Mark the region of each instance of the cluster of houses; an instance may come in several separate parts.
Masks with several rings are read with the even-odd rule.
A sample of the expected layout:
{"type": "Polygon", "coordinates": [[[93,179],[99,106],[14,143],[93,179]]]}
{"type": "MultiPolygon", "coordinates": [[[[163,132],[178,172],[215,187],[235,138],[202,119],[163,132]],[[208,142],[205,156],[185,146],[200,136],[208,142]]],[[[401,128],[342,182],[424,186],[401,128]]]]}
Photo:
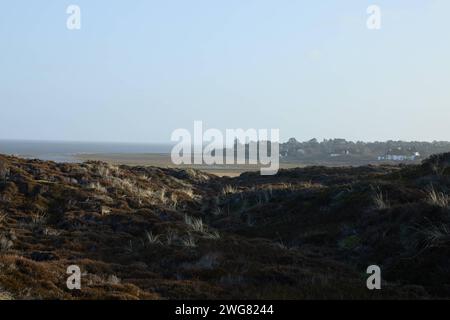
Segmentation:
{"type": "Polygon", "coordinates": [[[371,143],[357,142],[349,142],[343,139],[324,140],[323,142],[319,142],[315,139],[300,143],[295,138],[291,138],[287,143],[280,144],[280,159],[313,159],[324,160],[328,158],[332,158],[342,161],[362,160],[369,161],[392,161],[399,162],[416,161],[423,158],[422,152],[429,153],[424,150],[436,148],[435,143],[426,145],[422,143],[411,143],[399,141],[375,142],[371,143]]]}
{"type": "MultiPolygon", "coordinates": [[[[388,150],[385,155],[378,156],[377,159],[379,161],[413,161],[417,160],[421,158],[421,154],[419,152],[410,150],[405,150],[400,147],[397,148],[388,150]]],[[[342,156],[349,155],[351,154],[349,150],[346,150],[339,153],[331,153],[329,156],[333,158],[342,156]]]]}
{"type": "Polygon", "coordinates": [[[420,152],[414,151],[408,151],[404,150],[399,147],[400,148],[398,148],[394,150],[390,149],[386,154],[382,156],[378,156],[378,160],[381,161],[414,161],[420,158],[421,156],[420,152]]]}

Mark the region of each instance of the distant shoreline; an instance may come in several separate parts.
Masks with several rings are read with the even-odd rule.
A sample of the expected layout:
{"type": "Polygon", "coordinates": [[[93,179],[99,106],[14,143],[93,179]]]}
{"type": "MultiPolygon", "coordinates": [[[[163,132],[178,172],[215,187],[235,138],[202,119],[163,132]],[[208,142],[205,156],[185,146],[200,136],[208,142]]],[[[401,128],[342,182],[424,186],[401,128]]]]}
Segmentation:
{"type": "MultiPolygon", "coordinates": [[[[104,154],[100,154],[78,154],[73,156],[80,161],[100,161],[117,165],[142,166],[152,166],[166,168],[177,168],[186,169],[190,168],[199,170],[220,176],[228,176],[233,177],[249,171],[259,171],[261,166],[255,165],[211,165],[213,166],[205,165],[176,165],[172,163],[170,154],[168,153],[129,154],[118,153],[104,154]]],[[[297,163],[285,163],[280,164],[280,168],[286,168],[304,167],[304,165],[297,163]]]]}
{"type": "MultiPolygon", "coordinates": [[[[236,176],[248,171],[259,171],[260,167],[256,165],[174,165],[171,160],[170,155],[173,146],[169,144],[95,143],[54,141],[50,142],[45,141],[5,140],[0,140],[0,154],[6,154],[28,159],[37,159],[62,163],[78,163],[91,160],[134,166],[153,166],[165,168],[178,168],[185,169],[192,168],[221,176],[236,176]]],[[[391,141],[380,143],[354,143],[341,139],[325,140],[321,142],[314,140],[299,142],[292,138],[288,142],[280,144],[280,169],[313,166],[340,167],[350,167],[372,165],[418,164],[431,154],[442,153],[450,151],[450,142],[438,142],[430,143],[391,141]],[[388,153],[397,157],[404,155],[409,156],[418,151],[421,156],[412,161],[390,161],[380,158],[387,158],[388,153]]]]}

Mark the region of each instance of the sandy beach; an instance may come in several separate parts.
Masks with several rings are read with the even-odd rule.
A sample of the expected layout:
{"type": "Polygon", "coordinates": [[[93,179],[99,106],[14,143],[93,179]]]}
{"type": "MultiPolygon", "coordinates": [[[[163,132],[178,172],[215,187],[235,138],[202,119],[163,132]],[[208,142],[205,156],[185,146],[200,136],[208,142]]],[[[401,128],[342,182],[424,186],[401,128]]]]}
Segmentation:
{"type": "MultiPolygon", "coordinates": [[[[253,171],[259,171],[261,166],[255,165],[215,165],[211,166],[207,165],[177,165],[173,164],[169,154],[160,153],[160,154],[153,153],[145,154],[124,154],[81,154],[75,156],[77,160],[84,161],[99,161],[119,165],[142,166],[152,166],[166,168],[185,168],[183,169],[192,168],[220,176],[229,176],[231,177],[238,176],[244,172],[253,171]]],[[[290,168],[301,167],[301,164],[287,163],[281,163],[279,168],[290,168]]]]}

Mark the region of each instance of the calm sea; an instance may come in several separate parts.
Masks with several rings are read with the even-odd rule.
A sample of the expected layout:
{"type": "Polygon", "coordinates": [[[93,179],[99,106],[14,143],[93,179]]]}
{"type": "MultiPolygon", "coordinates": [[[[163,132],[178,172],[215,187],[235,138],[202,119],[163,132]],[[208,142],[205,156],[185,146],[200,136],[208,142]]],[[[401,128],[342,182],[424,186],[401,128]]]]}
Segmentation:
{"type": "Polygon", "coordinates": [[[108,154],[112,153],[133,154],[164,153],[170,153],[172,145],[168,144],[155,144],[133,143],[104,143],[68,142],[33,141],[13,140],[0,140],[0,154],[16,155],[25,158],[34,158],[44,160],[49,160],[59,162],[78,162],[74,155],[81,154],[108,154]]]}

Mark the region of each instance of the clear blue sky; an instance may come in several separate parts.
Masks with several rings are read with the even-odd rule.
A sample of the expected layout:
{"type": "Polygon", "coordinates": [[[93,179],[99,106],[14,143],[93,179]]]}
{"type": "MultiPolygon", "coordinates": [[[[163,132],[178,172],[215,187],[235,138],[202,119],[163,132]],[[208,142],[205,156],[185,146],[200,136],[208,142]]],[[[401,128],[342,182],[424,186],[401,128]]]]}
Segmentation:
{"type": "Polygon", "coordinates": [[[313,138],[345,138],[355,140],[450,140],[450,18],[450,0],[334,0],[312,1],[290,0],[121,0],[39,0],[4,0],[0,6],[0,138],[93,141],[168,142],[171,132],[178,127],[192,130],[193,120],[203,120],[208,128],[280,128],[282,141],[291,137],[301,140],[313,138]],[[66,7],[71,4],[80,5],[82,12],[82,29],[70,32],[66,27],[66,7]],[[366,9],[372,3],[382,8],[382,30],[372,32],[366,28],[366,9]]]}

